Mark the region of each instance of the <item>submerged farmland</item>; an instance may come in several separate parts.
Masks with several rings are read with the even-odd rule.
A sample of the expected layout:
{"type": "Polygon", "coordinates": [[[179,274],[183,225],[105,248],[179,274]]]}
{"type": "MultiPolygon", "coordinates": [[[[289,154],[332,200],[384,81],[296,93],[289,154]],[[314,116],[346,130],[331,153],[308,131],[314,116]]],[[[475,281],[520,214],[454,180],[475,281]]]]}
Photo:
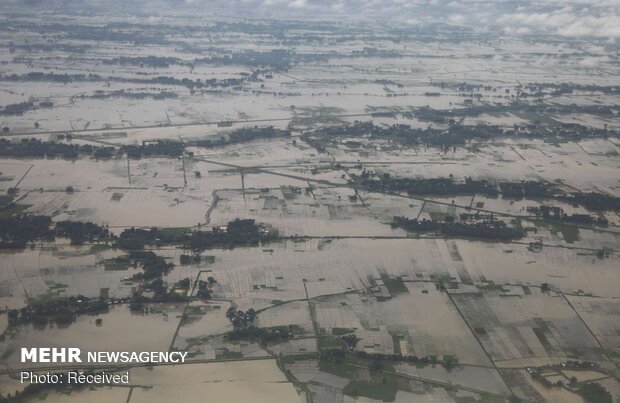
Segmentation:
{"type": "Polygon", "coordinates": [[[524,36],[472,31],[467,35],[449,24],[430,31],[346,22],[251,20],[236,23],[185,16],[158,17],[142,23],[121,13],[112,24],[97,24],[91,17],[16,13],[0,32],[0,290],[0,401],[129,402],[205,401],[334,402],[593,401],[591,395],[620,399],[620,264],[620,133],[617,42],[594,39],[590,42],[543,35],[524,36]],[[96,368],[130,374],[130,385],[69,389],[61,387],[30,388],[18,382],[19,370],[62,371],[69,366],[32,366],[19,360],[21,347],[71,346],[100,351],[187,351],[185,364],[96,368]],[[588,54],[601,54],[595,67],[583,62],[588,54]]]}

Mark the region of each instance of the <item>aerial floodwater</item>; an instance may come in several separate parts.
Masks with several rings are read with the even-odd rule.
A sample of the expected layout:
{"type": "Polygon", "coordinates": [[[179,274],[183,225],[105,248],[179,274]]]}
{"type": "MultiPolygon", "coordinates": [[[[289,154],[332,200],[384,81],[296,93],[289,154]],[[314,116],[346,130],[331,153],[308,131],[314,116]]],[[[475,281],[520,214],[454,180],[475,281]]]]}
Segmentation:
{"type": "Polygon", "coordinates": [[[0,0],[0,403],[240,403],[471,403],[482,402],[620,403],[620,3],[610,0],[523,1],[483,0],[0,0]]]}

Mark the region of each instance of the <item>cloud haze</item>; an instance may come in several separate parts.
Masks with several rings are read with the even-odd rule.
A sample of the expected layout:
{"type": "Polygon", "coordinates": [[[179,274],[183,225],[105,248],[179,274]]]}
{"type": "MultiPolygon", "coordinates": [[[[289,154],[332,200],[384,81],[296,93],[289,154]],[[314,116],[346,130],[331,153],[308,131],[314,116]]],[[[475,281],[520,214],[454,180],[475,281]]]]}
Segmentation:
{"type": "MultiPolygon", "coordinates": [[[[443,23],[456,26],[464,26],[479,30],[495,30],[514,35],[542,33],[570,37],[593,37],[615,39],[620,37],[620,0],[490,0],[486,1],[474,0],[106,0],[28,0],[29,4],[52,10],[50,4],[69,9],[87,9],[102,12],[120,9],[124,13],[134,11],[142,13],[162,14],[170,12],[181,13],[204,13],[212,16],[223,15],[247,18],[253,17],[296,18],[327,18],[357,20],[365,19],[376,22],[402,22],[411,25],[433,23],[443,23]]],[[[24,4],[23,0],[3,0],[7,3],[24,4]]]]}

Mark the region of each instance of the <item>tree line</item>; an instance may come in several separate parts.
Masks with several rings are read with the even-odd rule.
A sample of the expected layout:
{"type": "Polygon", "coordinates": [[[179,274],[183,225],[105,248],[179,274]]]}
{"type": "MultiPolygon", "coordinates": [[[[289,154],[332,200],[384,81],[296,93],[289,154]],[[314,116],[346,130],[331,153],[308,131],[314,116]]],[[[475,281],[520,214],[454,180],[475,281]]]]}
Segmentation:
{"type": "Polygon", "coordinates": [[[409,232],[420,233],[439,233],[448,236],[475,238],[506,241],[522,238],[526,234],[525,230],[519,227],[509,227],[505,222],[493,219],[492,218],[481,222],[468,223],[454,222],[454,217],[443,222],[423,219],[411,219],[401,216],[395,216],[391,224],[392,228],[401,228],[409,232]]]}

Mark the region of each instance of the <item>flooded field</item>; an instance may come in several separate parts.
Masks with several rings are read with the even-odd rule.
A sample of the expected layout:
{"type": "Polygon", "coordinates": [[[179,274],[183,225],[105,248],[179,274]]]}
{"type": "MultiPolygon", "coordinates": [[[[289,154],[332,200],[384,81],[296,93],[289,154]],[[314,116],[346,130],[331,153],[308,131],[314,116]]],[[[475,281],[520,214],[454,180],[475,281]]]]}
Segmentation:
{"type": "Polygon", "coordinates": [[[256,360],[258,361],[203,364],[193,364],[182,366],[173,366],[158,368],[142,368],[133,370],[131,375],[134,386],[131,397],[130,402],[167,402],[175,400],[182,395],[185,402],[203,402],[205,397],[228,402],[238,401],[271,402],[285,403],[303,401],[292,384],[288,382],[276,365],[275,360],[256,360]]]}
{"type": "MultiPolygon", "coordinates": [[[[173,338],[182,313],[182,307],[171,305],[152,305],[147,308],[146,312],[137,314],[132,312],[125,306],[113,307],[107,314],[98,316],[82,316],[69,326],[51,325],[45,327],[25,326],[12,329],[6,341],[0,343],[3,359],[3,368],[19,368],[29,364],[20,362],[20,346],[43,347],[61,347],[70,346],[79,348],[85,351],[118,351],[119,346],[123,346],[124,351],[163,351],[167,350],[173,338]],[[145,333],[127,331],[135,326],[145,329],[145,333]],[[101,323],[97,323],[97,319],[102,319],[101,323]]],[[[47,366],[41,363],[40,366],[47,366]]]]}

